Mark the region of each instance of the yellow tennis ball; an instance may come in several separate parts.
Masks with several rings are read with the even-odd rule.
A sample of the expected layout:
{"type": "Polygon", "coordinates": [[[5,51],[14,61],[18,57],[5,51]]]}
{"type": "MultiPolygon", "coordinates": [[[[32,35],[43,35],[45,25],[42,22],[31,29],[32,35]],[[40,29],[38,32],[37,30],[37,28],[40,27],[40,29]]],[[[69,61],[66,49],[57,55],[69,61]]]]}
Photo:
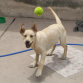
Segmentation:
{"type": "Polygon", "coordinates": [[[40,7],[36,7],[34,11],[35,14],[39,16],[42,15],[43,11],[44,10],[40,7]]]}

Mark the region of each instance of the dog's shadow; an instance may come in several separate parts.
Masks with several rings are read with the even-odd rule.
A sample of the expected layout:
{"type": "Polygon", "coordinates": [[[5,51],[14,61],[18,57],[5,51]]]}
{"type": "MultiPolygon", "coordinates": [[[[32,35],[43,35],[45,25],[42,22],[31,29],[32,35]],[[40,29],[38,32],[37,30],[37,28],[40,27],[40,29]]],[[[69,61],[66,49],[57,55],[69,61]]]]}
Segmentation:
{"type": "MultiPolygon", "coordinates": [[[[61,58],[62,57],[56,54],[51,54],[53,55],[52,58],[52,62],[47,63],[46,65],[52,69],[56,71],[62,70],[64,68],[70,64],[71,62],[69,58],[66,58],[66,60],[62,60],[61,58]]],[[[60,53],[60,55],[61,55],[61,54],[60,53]]]]}
{"type": "Polygon", "coordinates": [[[51,75],[56,71],[51,70],[51,69],[44,65],[43,71],[41,77],[37,78],[36,75],[37,70],[36,68],[35,72],[27,79],[31,81],[31,83],[39,83],[44,81],[46,77],[50,76],[51,78],[51,75]]]}
{"type": "MultiPolygon", "coordinates": [[[[33,73],[33,75],[31,75],[28,79],[31,81],[31,83],[36,82],[36,83],[39,83],[45,80],[46,77],[50,76],[51,77],[52,74],[56,71],[60,70],[64,68],[70,64],[70,61],[68,57],[66,60],[63,60],[62,59],[58,57],[58,55],[55,54],[53,54],[53,56],[52,56],[52,63],[50,62],[48,64],[44,65],[43,72],[42,72],[42,76],[38,78],[35,76],[36,75],[36,72],[37,70],[35,70],[35,72],[33,73]],[[57,67],[55,68],[57,70],[53,71],[51,68],[48,68],[49,66],[51,67],[51,66],[57,67]],[[50,66],[50,65],[52,65],[50,66]],[[48,67],[47,66],[48,66],[48,67]]],[[[50,56],[47,56],[47,57],[50,57],[50,56]]]]}

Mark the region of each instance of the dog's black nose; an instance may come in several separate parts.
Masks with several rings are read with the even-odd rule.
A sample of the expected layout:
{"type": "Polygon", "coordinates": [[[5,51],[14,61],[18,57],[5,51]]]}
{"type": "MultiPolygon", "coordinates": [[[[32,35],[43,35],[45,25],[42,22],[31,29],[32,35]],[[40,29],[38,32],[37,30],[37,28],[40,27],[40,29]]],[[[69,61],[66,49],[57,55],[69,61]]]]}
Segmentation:
{"type": "Polygon", "coordinates": [[[27,44],[31,43],[27,40],[26,43],[27,44]]]}

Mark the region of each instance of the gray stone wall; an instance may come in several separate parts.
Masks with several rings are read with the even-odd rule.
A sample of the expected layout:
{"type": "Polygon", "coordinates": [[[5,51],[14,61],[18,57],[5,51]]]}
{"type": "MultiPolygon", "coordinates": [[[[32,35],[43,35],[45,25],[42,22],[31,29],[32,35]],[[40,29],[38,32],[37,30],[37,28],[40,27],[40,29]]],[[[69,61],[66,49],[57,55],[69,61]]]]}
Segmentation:
{"type": "Polygon", "coordinates": [[[71,7],[72,8],[83,7],[83,0],[14,0],[17,2],[23,2],[27,4],[35,5],[39,5],[45,7],[49,6],[54,7],[54,6],[59,7],[71,7]]]}
{"type": "Polygon", "coordinates": [[[83,13],[81,12],[83,12],[82,8],[83,10],[83,0],[0,0],[0,16],[6,16],[21,17],[28,17],[41,18],[45,18],[54,19],[53,15],[52,14],[48,8],[46,7],[51,6],[61,19],[66,20],[82,20],[83,18],[83,13]],[[42,15],[41,16],[37,16],[34,14],[34,10],[37,6],[41,6],[42,7],[44,11],[42,15]]]}

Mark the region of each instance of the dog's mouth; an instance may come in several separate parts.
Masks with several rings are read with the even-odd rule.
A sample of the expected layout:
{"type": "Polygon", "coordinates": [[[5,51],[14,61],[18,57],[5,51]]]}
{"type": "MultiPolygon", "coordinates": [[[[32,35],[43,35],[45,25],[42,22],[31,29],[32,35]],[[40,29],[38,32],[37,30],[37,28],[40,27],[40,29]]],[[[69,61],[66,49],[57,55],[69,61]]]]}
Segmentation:
{"type": "Polygon", "coordinates": [[[30,48],[33,42],[30,44],[26,44],[26,47],[29,48],[30,48]]]}

